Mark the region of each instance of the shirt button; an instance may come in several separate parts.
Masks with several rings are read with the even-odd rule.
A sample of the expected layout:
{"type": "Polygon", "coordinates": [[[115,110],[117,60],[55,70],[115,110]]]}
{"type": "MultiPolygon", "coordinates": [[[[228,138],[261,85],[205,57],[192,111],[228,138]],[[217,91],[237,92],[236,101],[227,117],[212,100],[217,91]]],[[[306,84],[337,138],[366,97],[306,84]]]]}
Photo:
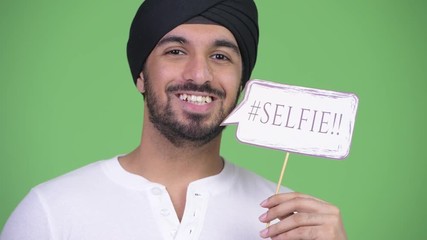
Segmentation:
{"type": "Polygon", "coordinates": [[[161,209],[160,213],[162,214],[160,215],[167,216],[170,214],[170,211],[167,209],[161,209]]]}
{"type": "Polygon", "coordinates": [[[178,230],[174,229],[170,231],[170,235],[174,238],[176,235],[177,231],[178,230]]]}
{"type": "Polygon", "coordinates": [[[154,195],[161,195],[162,194],[162,190],[160,188],[156,187],[155,187],[151,189],[151,193],[154,195]]]}

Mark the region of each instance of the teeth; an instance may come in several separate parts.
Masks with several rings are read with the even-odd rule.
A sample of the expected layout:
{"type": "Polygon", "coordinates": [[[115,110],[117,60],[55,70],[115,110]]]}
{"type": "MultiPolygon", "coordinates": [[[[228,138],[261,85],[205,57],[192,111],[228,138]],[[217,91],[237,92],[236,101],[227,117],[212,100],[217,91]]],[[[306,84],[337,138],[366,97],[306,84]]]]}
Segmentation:
{"type": "Polygon", "coordinates": [[[209,96],[200,96],[192,95],[183,94],[179,95],[180,100],[189,102],[191,103],[200,105],[205,104],[212,102],[212,98],[209,96]]]}

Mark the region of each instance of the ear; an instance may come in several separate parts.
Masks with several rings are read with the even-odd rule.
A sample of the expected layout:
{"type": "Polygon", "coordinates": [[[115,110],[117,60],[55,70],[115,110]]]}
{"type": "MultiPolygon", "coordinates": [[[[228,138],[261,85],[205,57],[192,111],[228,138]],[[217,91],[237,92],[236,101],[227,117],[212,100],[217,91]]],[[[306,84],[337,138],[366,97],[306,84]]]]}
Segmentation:
{"type": "Polygon", "coordinates": [[[144,80],[143,72],[141,72],[136,82],[136,85],[139,92],[144,93],[145,93],[145,89],[144,80]]]}

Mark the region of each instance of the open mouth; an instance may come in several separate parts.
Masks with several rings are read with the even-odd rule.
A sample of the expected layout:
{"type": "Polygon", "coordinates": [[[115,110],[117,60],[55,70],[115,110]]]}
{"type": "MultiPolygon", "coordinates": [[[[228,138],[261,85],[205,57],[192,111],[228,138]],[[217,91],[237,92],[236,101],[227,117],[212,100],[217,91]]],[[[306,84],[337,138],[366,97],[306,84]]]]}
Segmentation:
{"type": "Polygon", "coordinates": [[[178,98],[183,101],[198,105],[202,105],[210,103],[214,100],[213,97],[209,96],[197,95],[192,94],[188,94],[182,93],[183,94],[178,94],[178,98]]]}

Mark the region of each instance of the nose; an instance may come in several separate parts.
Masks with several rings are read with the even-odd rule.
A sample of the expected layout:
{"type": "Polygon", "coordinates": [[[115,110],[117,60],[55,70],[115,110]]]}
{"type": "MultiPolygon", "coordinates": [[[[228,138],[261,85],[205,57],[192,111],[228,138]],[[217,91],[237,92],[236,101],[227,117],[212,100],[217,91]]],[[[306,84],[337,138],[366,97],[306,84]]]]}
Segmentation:
{"type": "Polygon", "coordinates": [[[208,82],[212,81],[213,76],[212,74],[212,70],[209,63],[209,59],[206,58],[202,56],[194,56],[189,58],[186,64],[183,72],[183,76],[186,82],[187,81],[192,81],[198,84],[204,84],[208,82]]]}

